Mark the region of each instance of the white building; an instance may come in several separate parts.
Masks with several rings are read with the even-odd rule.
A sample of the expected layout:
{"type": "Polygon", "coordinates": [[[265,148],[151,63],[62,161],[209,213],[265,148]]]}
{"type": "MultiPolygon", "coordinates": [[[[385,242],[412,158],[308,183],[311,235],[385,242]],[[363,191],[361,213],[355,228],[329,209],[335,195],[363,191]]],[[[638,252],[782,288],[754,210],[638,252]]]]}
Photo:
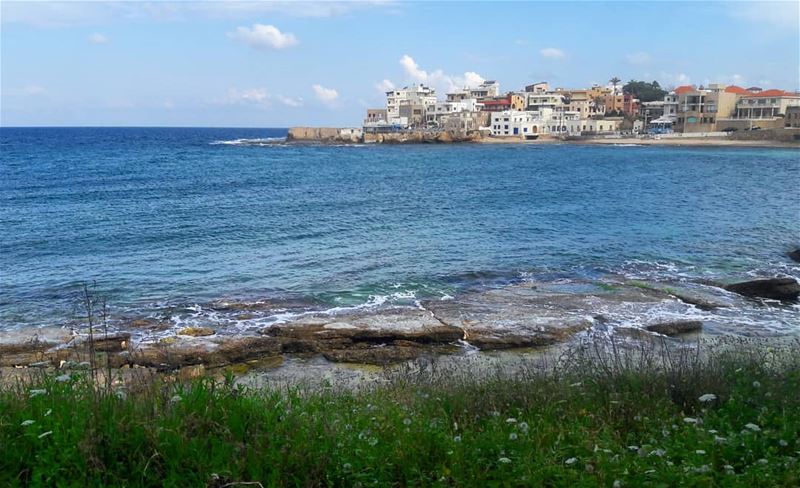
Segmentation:
{"type": "Polygon", "coordinates": [[[565,100],[563,95],[559,93],[532,93],[530,92],[525,94],[526,96],[526,111],[540,111],[544,109],[558,110],[563,108],[565,100]]]}
{"type": "Polygon", "coordinates": [[[448,102],[455,101],[460,101],[470,99],[479,99],[496,97],[500,96],[500,86],[498,81],[485,81],[478,86],[472,88],[468,87],[446,94],[446,99],[448,102]]]}
{"type": "Polygon", "coordinates": [[[677,119],[678,113],[678,95],[673,92],[666,94],[664,100],[664,107],[663,111],[662,118],[666,120],[672,120],[673,122],[677,119]]]}
{"type": "Polygon", "coordinates": [[[447,101],[435,103],[426,113],[426,123],[429,125],[440,125],[442,117],[462,112],[475,112],[480,110],[482,105],[478,103],[476,99],[472,98],[466,98],[456,101],[447,101]]]}
{"type": "Polygon", "coordinates": [[[388,124],[407,125],[409,120],[401,121],[400,110],[400,105],[419,105],[423,107],[425,112],[429,111],[437,102],[437,98],[434,89],[421,85],[416,85],[386,92],[387,100],[387,120],[388,124]]]}
{"type": "Polygon", "coordinates": [[[540,113],[527,111],[500,111],[502,112],[492,112],[490,122],[491,135],[500,137],[507,136],[528,137],[533,138],[544,132],[546,124],[540,113]]]}

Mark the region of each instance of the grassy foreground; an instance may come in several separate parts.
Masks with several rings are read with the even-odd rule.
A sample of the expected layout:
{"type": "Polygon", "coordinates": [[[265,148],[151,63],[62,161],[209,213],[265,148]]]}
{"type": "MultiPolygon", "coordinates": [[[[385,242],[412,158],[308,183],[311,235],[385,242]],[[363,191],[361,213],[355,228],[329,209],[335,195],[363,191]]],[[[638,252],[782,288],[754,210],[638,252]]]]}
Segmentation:
{"type": "Polygon", "coordinates": [[[334,388],[253,391],[204,379],[187,384],[155,384],[138,391],[96,389],[86,378],[43,377],[40,384],[9,387],[0,392],[0,486],[567,486],[800,486],[800,345],[796,342],[778,347],[744,343],[677,351],[655,346],[624,352],[589,346],[547,363],[516,366],[513,374],[506,371],[475,376],[472,371],[443,370],[433,364],[392,374],[382,386],[359,391],[334,388]]]}

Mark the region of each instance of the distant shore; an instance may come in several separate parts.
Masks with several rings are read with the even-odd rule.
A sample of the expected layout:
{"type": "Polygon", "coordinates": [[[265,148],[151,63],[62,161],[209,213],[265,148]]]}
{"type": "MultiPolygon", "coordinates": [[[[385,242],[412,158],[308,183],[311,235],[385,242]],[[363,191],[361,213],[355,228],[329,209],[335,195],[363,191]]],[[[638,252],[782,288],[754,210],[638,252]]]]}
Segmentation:
{"type": "Polygon", "coordinates": [[[751,147],[800,148],[800,142],[788,142],[769,140],[741,140],[717,138],[671,138],[661,139],[628,137],[622,138],[604,139],[563,140],[551,138],[531,140],[522,140],[514,138],[490,137],[476,140],[475,142],[483,144],[565,144],[588,145],[605,145],[616,146],[625,145],[648,146],[695,146],[718,147],[751,147]]]}
{"type": "Polygon", "coordinates": [[[684,135],[679,137],[636,137],[632,136],[618,137],[579,137],[561,138],[545,135],[536,139],[527,140],[517,136],[487,136],[474,131],[467,133],[451,133],[446,131],[412,130],[384,133],[365,133],[356,128],[291,127],[288,131],[287,142],[334,144],[440,144],[463,143],[496,144],[566,144],[589,145],[638,145],[732,147],[755,147],[800,148],[800,132],[762,131],[757,134],[744,134],[721,137],[721,136],[684,135]]]}

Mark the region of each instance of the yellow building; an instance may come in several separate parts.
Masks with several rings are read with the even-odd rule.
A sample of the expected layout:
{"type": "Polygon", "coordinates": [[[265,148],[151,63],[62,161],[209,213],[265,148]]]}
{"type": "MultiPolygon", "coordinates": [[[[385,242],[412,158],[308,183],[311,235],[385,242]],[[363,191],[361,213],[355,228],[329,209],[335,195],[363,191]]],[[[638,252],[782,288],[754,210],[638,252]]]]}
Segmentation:
{"type": "Polygon", "coordinates": [[[527,104],[527,97],[523,94],[511,94],[511,110],[520,111],[525,111],[527,104]]]}

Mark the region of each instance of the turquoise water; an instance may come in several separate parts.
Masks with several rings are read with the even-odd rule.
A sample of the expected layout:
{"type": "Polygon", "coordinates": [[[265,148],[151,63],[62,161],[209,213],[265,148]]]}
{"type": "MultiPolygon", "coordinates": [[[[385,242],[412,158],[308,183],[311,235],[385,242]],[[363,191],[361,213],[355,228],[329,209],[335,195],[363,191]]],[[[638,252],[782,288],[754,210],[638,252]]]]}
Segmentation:
{"type": "Polygon", "coordinates": [[[60,324],[72,318],[79,284],[96,282],[120,318],[205,309],[220,301],[282,300],[292,306],[328,308],[392,302],[402,303],[454,294],[466,288],[495,286],[523,279],[577,281],[610,275],[689,280],[732,280],[780,274],[800,275],[800,269],[783,254],[800,243],[800,152],[790,149],[610,147],[563,145],[483,145],[330,146],[282,144],[285,129],[142,129],[128,128],[0,129],[0,328],[60,324]]]}

